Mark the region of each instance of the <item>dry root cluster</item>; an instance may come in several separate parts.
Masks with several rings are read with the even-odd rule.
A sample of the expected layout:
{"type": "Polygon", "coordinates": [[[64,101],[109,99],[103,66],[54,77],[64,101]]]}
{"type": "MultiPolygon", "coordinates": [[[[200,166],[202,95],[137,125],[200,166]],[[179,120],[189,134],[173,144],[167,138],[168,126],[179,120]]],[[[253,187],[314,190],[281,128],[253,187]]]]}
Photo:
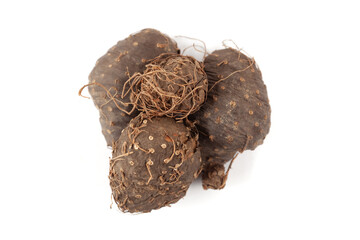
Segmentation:
{"type": "Polygon", "coordinates": [[[144,113],[149,117],[164,116],[178,119],[182,119],[197,111],[206,99],[208,87],[208,83],[206,75],[203,65],[194,58],[177,54],[162,54],[147,65],[143,74],[139,73],[133,76],[128,82],[130,89],[126,92],[131,94],[130,99],[135,108],[144,113]]]}
{"type": "MultiPolygon", "coordinates": [[[[80,90],[79,95],[85,87],[89,87],[90,94],[100,113],[100,121],[107,144],[114,149],[110,163],[109,178],[113,198],[119,209],[125,212],[148,212],[176,202],[184,196],[191,183],[202,173],[203,189],[220,189],[224,188],[231,166],[238,152],[253,150],[262,143],[269,131],[271,110],[266,88],[260,70],[253,59],[247,56],[239,49],[233,49],[224,44],[225,49],[215,51],[209,54],[204,43],[203,52],[205,56],[202,63],[192,57],[180,55],[175,41],[155,29],[145,29],[119,42],[100,58],[89,76],[89,83],[80,90]],[[231,160],[229,167],[226,171],[224,164],[231,160]]],[[[193,48],[198,51],[198,46],[194,44],[193,48]]]]}

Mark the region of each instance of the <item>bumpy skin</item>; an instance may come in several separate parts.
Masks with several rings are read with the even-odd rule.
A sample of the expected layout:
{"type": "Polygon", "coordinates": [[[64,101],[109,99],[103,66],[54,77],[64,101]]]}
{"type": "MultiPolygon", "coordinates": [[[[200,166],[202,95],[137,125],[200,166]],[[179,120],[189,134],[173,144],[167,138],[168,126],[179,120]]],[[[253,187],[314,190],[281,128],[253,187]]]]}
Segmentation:
{"type": "Polygon", "coordinates": [[[132,120],[124,130],[113,148],[113,157],[110,161],[110,171],[109,176],[113,197],[118,206],[122,211],[129,212],[148,212],[176,202],[184,196],[190,184],[200,174],[202,163],[199,149],[198,148],[198,134],[182,123],[166,117],[149,119],[144,119],[142,113],[139,116],[132,120]]]}
{"type": "Polygon", "coordinates": [[[102,127],[102,131],[108,146],[112,146],[113,142],[119,138],[122,129],[126,127],[130,120],[139,113],[135,111],[129,115],[117,107],[119,107],[129,112],[133,107],[129,104],[129,96],[125,96],[122,100],[121,95],[124,84],[135,72],[144,72],[146,63],[150,60],[163,53],[178,53],[177,44],[167,36],[156,30],[152,29],[145,29],[119,42],[114,46],[103,56],[99,59],[89,76],[89,83],[97,82],[104,86],[105,89],[98,85],[89,85],[89,91],[96,106],[100,111],[100,122],[102,127]]]}
{"type": "MultiPolygon", "coordinates": [[[[233,158],[237,151],[242,152],[245,150],[254,150],[258,145],[262,144],[265,137],[269,133],[271,111],[266,87],[263,82],[261,72],[254,60],[250,59],[245,55],[234,49],[229,48],[215,51],[207,57],[204,62],[205,68],[209,81],[209,86],[208,99],[199,111],[194,116],[198,123],[198,127],[200,134],[200,144],[202,148],[202,157],[208,164],[212,163],[211,168],[216,169],[216,164],[222,165],[233,158]]],[[[204,170],[204,177],[208,173],[204,170]]]]}
{"type": "Polygon", "coordinates": [[[226,178],[225,168],[224,165],[219,164],[215,163],[209,163],[211,164],[207,164],[205,169],[203,170],[204,172],[202,176],[202,183],[203,187],[205,190],[210,189],[221,189],[225,186],[226,178]]]}

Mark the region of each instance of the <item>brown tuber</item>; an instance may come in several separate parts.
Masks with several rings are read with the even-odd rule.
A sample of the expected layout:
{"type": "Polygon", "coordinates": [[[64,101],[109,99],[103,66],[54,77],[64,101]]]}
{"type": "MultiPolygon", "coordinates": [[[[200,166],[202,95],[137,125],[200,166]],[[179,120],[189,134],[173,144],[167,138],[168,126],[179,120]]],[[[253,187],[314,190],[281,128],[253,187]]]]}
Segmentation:
{"type": "Polygon", "coordinates": [[[138,110],[146,113],[148,117],[161,116],[165,116],[178,119],[182,119],[196,112],[205,101],[208,88],[208,81],[202,64],[192,57],[184,56],[177,54],[165,53],[156,58],[148,64],[143,74],[138,74],[130,80],[131,101],[138,110]]]}
{"type": "Polygon", "coordinates": [[[145,114],[141,114],[133,119],[123,131],[119,139],[115,143],[113,149],[113,155],[110,161],[110,166],[109,179],[113,197],[120,210],[127,212],[148,212],[176,202],[183,197],[193,180],[197,178],[201,171],[202,162],[198,148],[198,136],[196,131],[182,122],[177,122],[173,119],[165,117],[149,119],[145,118],[145,114]]]}
{"type": "Polygon", "coordinates": [[[125,128],[129,121],[139,113],[135,111],[130,115],[130,111],[132,107],[129,103],[130,101],[128,96],[122,97],[123,86],[128,79],[135,73],[144,71],[146,63],[152,59],[163,53],[178,53],[177,45],[172,39],[158,31],[153,29],[145,29],[135,34],[131,35],[127,38],[117,43],[116,45],[109,49],[107,53],[99,59],[89,76],[89,92],[96,106],[100,112],[100,122],[102,127],[102,131],[108,146],[112,146],[113,142],[119,138],[122,129],[125,128]]]}
{"type": "Polygon", "coordinates": [[[255,61],[236,49],[227,48],[208,54],[204,43],[204,63],[200,62],[192,57],[180,55],[176,43],[169,37],[154,29],[145,29],[119,42],[98,60],[89,77],[89,83],[80,89],[79,95],[85,87],[89,87],[89,91],[94,103],[100,112],[100,122],[107,144],[113,150],[109,168],[109,177],[112,196],[119,209],[125,212],[148,212],[175,203],[184,197],[191,183],[202,173],[202,184],[204,189],[224,189],[231,166],[238,153],[247,150],[253,150],[262,143],[269,132],[271,111],[266,87],[263,81],[261,72],[255,61]],[[223,164],[231,161],[226,171],[223,164]]]}
{"type": "Polygon", "coordinates": [[[222,169],[222,165],[233,158],[236,152],[242,152],[246,150],[253,150],[262,143],[270,128],[270,116],[271,112],[266,87],[263,82],[261,72],[254,60],[248,57],[239,51],[228,47],[227,49],[217,50],[204,59],[205,70],[209,80],[209,87],[208,98],[201,110],[194,115],[200,134],[200,143],[202,156],[206,164],[203,176],[203,186],[205,189],[210,188],[222,188],[225,184],[217,184],[220,176],[225,182],[227,176],[222,169]],[[213,175],[218,173],[219,177],[213,175]],[[212,178],[214,182],[210,182],[212,178]]]}

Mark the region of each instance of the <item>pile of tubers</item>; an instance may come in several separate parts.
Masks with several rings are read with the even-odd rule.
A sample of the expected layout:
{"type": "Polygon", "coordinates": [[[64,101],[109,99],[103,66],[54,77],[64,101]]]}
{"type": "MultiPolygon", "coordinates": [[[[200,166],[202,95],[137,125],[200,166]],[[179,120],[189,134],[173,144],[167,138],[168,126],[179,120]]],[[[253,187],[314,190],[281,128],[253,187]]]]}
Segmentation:
{"type": "Polygon", "coordinates": [[[119,209],[125,212],[148,212],[176,202],[183,197],[192,182],[201,174],[203,189],[220,189],[224,188],[231,164],[237,154],[247,150],[253,150],[262,143],[269,131],[271,111],[266,88],[263,82],[261,73],[254,59],[247,56],[239,50],[228,47],[205,54],[203,63],[192,57],[181,55],[176,42],[166,35],[154,29],[144,29],[119,42],[97,61],[89,76],[89,82],[80,91],[87,87],[95,105],[99,111],[102,131],[107,143],[112,149],[112,158],[110,158],[109,177],[113,198],[119,209]],[[231,160],[227,172],[223,165],[231,160]]]}

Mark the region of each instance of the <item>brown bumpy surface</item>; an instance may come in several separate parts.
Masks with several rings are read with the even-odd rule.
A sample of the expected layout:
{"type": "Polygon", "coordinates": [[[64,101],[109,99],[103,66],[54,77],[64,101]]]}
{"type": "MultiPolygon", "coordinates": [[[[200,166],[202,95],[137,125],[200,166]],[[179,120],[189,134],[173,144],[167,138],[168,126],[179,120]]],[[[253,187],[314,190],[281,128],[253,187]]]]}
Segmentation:
{"type": "Polygon", "coordinates": [[[221,189],[225,186],[225,182],[226,180],[224,176],[225,176],[225,169],[224,165],[213,163],[209,163],[211,164],[207,164],[202,177],[202,182],[204,189],[221,189]]]}
{"type": "Polygon", "coordinates": [[[100,111],[100,120],[103,134],[107,142],[108,146],[112,146],[113,142],[119,138],[122,129],[125,128],[129,121],[138,114],[136,111],[129,115],[118,108],[121,108],[126,111],[130,111],[133,107],[128,104],[130,101],[128,96],[121,98],[124,83],[135,73],[144,71],[147,61],[152,59],[163,53],[178,53],[177,44],[168,37],[157,30],[151,29],[145,29],[119,42],[114,46],[103,56],[99,59],[89,76],[89,83],[98,83],[89,86],[89,91],[96,106],[100,111]]]}
{"type": "Polygon", "coordinates": [[[189,115],[197,111],[205,100],[208,88],[208,81],[204,69],[203,64],[191,57],[177,54],[162,54],[147,65],[145,71],[132,79],[131,84],[131,100],[138,110],[145,112],[149,117],[158,116],[162,116],[173,117],[177,119],[185,118],[189,115]]]}
{"type": "Polygon", "coordinates": [[[110,162],[110,169],[109,176],[113,197],[120,210],[127,212],[148,212],[176,202],[183,197],[192,181],[200,174],[202,165],[201,161],[200,152],[198,149],[198,134],[191,128],[186,126],[181,122],[177,122],[173,119],[164,117],[161,118],[145,119],[141,113],[138,117],[134,118],[124,130],[113,148],[113,156],[110,162]]]}
{"type": "MultiPolygon", "coordinates": [[[[261,73],[254,60],[234,49],[229,48],[215,51],[204,60],[205,70],[209,80],[209,86],[208,99],[199,111],[194,116],[198,123],[198,127],[200,134],[200,142],[202,157],[207,164],[212,163],[211,172],[221,167],[215,167],[216,164],[221,165],[232,159],[237,151],[241,152],[245,150],[253,150],[262,143],[270,128],[270,116],[271,112],[266,87],[263,82],[261,73]]],[[[224,177],[223,171],[219,171],[222,175],[224,177]]],[[[207,176],[206,170],[203,176],[207,176]]],[[[210,186],[207,182],[202,182],[210,186]]]]}

